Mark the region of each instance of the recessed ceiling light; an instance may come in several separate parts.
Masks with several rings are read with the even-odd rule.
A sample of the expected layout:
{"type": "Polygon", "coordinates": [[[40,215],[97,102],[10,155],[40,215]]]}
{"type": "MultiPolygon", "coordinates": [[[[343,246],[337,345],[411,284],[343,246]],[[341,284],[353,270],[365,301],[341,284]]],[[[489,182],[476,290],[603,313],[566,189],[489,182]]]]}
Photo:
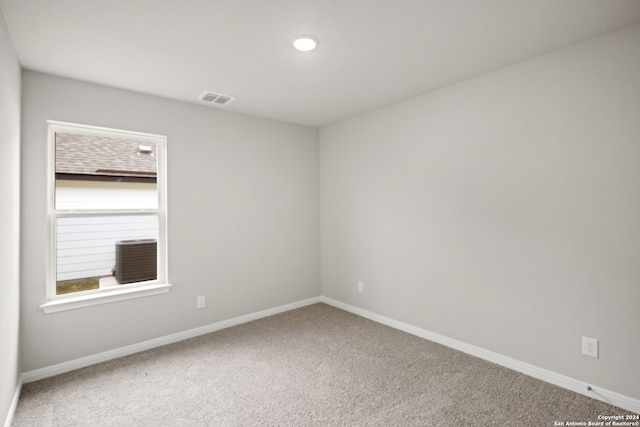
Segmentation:
{"type": "Polygon", "coordinates": [[[318,44],[318,40],[314,37],[309,35],[302,35],[295,37],[292,41],[292,43],[295,48],[300,51],[310,51],[316,48],[318,44]]]}

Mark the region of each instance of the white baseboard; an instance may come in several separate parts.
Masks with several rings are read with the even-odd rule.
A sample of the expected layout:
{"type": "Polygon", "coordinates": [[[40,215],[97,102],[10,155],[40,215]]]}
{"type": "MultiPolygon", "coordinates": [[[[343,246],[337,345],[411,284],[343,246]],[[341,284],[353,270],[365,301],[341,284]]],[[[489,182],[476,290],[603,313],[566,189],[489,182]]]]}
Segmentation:
{"type": "Polygon", "coordinates": [[[327,304],[382,324],[443,345],[480,358],[538,379],[587,396],[636,413],[640,413],[640,400],[591,385],[563,375],[516,360],[433,332],[374,313],[321,295],[320,301],[327,304]]]}
{"type": "Polygon", "coordinates": [[[21,391],[23,380],[22,382],[22,378],[18,378],[18,382],[17,382],[11,405],[8,412],[5,420],[4,427],[11,427],[17,406],[21,391]]]}
{"type": "Polygon", "coordinates": [[[246,315],[147,341],[35,370],[26,372],[21,375],[6,422],[4,427],[10,427],[23,383],[28,383],[88,366],[195,337],[320,302],[333,306],[371,320],[411,334],[446,346],[480,358],[541,380],[633,412],[640,413],[640,400],[594,386],[560,374],[525,363],[457,340],[350,305],[327,297],[322,296],[308,299],[246,315]],[[590,392],[586,387],[591,387],[590,392]]]}
{"type": "Polygon", "coordinates": [[[21,375],[21,383],[29,383],[95,364],[170,344],[238,325],[320,302],[320,296],[304,300],[246,315],[192,329],[146,341],[62,363],[26,372],[21,375]]]}

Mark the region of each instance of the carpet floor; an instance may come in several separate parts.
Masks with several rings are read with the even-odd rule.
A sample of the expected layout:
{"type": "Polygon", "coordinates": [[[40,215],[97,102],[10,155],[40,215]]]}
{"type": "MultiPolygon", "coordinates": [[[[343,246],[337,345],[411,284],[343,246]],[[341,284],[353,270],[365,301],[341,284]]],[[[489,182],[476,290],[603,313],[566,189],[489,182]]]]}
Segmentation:
{"type": "Polygon", "coordinates": [[[561,423],[598,421],[598,415],[631,414],[623,410],[443,346],[382,325],[324,304],[316,304],[306,307],[24,385],[12,426],[106,427],[149,426],[401,426],[553,426],[561,423]]]}

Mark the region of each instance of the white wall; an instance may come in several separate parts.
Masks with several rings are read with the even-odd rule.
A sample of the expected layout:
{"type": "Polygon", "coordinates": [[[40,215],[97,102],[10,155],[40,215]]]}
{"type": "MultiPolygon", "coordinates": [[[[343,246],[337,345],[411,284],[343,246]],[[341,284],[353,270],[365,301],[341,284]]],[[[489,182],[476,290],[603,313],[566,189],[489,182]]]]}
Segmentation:
{"type": "Polygon", "coordinates": [[[0,234],[2,241],[0,248],[0,423],[4,422],[12,402],[20,371],[19,356],[19,297],[20,239],[19,235],[20,223],[20,94],[21,87],[20,68],[14,52],[2,13],[0,11],[0,234]]]}
{"type": "Polygon", "coordinates": [[[57,77],[26,71],[23,75],[23,131],[22,174],[23,184],[22,251],[23,255],[22,314],[23,371],[28,371],[154,338],[301,300],[319,295],[318,130],[223,111],[57,77]],[[174,288],[166,294],[45,315],[38,307],[45,300],[46,220],[46,133],[47,119],[167,135],[168,171],[169,276],[174,288]],[[195,298],[206,294],[207,307],[197,311],[195,298]]]}
{"type": "Polygon", "coordinates": [[[157,185],[155,183],[98,181],[82,180],[56,180],[55,201],[57,209],[156,209],[158,205],[157,185]]]}
{"type": "Polygon", "coordinates": [[[327,127],[320,130],[321,220],[321,271],[322,295],[640,400],[640,394],[640,184],[640,26],[636,26],[327,127]],[[600,339],[600,359],[581,356],[581,336],[600,339]],[[364,293],[358,293],[356,283],[364,280],[364,293]]]}

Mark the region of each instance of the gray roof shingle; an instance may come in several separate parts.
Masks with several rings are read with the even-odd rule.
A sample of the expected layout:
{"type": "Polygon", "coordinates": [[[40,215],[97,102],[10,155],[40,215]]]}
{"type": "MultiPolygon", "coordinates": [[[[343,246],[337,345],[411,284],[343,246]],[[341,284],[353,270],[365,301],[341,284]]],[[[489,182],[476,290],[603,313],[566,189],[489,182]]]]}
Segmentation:
{"type": "Polygon", "coordinates": [[[55,162],[56,174],[90,175],[99,176],[150,177],[155,178],[157,173],[157,144],[150,142],[91,135],[57,132],[55,138],[55,162]],[[151,153],[141,151],[140,146],[147,146],[151,148],[151,153]]]}

